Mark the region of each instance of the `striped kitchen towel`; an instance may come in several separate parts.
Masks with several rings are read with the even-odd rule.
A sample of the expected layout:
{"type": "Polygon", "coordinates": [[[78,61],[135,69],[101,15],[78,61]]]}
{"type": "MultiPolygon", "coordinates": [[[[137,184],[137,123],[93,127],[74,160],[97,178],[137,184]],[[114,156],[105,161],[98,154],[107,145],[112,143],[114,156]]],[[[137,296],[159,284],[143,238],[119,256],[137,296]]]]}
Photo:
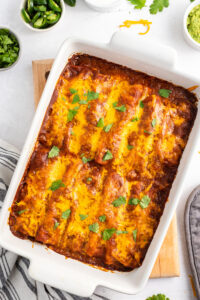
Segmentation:
{"type": "MultiPolygon", "coordinates": [[[[109,300],[102,296],[95,294],[90,298],[83,298],[73,295],[71,295],[65,292],[41,283],[36,281],[29,277],[28,273],[29,263],[28,259],[19,256],[4,249],[0,247],[0,300],[68,300],[78,300],[82,299],[103,300],[109,300]]],[[[1,209],[11,178],[19,157],[19,152],[12,146],[0,140],[0,209],[1,209]]]]}

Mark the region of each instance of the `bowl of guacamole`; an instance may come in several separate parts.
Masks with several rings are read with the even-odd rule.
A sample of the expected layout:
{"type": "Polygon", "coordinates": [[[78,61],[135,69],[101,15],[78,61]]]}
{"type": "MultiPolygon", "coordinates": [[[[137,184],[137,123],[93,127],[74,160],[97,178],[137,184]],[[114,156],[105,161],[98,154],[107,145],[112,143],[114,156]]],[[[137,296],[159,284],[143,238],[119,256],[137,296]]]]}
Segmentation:
{"type": "Polygon", "coordinates": [[[185,36],[189,44],[197,49],[199,49],[200,51],[200,1],[194,1],[187,9],[184,18],[184,30],[185,36]]]}

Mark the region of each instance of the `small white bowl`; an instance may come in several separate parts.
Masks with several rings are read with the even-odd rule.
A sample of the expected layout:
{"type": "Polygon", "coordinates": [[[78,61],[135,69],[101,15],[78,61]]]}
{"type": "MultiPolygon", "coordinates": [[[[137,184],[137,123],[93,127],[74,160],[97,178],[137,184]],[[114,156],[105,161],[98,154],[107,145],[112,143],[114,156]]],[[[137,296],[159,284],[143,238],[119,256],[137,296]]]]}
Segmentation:
{"type": "Polygon", "coordinates": [[[200,50],[200,43],[196,42],[192,37],[188,31],[187,26],[187,20],[188,16],[193,8],[199,5],[200,5],[200,0],[197,0],[195,1],[189,5],[185,12],[183,20],[183,31],[185,39],[188,43],[189,45],[198,50],[200,50]]]}
{"type": "Polygon", "coordinates": [[[40,32],[44,32],[48,31],[52,29],[61,22],[64,16],[65,12],[65,5],[63,0],[60,0],[60,2],[62,10],[60,18],[58,21],[58,22],[47,28],[35,28],[28,23],[25,22],[21,14],[21,10],[26,7],[25,6],[25,5],[27,1],[28,0],[23,0],[21,1],[20,10],[20,18],[25,26],[32,30],[33,31],[40,32]]]}
{"type": "Polygon", "coordinates": [[[0,26],[0,29],[5,29],[9,30],[10,33],[17,39],[19,46],[19,51],[17,60],[11,65],[7,67],[3,68],[0,68],[0,71],[5,71],[10,69],[15,66],[18,62],[21,56],[21,43],[19,38],[14,31],[7,26],[0,26]]]}
{"type": "Polygon", "coordinates": [[[91,8],[97,11],[103,12],[107,12],[111,11],[119,6],[121,2],[121,0],[85,0],[85,3],[91,8]]]}

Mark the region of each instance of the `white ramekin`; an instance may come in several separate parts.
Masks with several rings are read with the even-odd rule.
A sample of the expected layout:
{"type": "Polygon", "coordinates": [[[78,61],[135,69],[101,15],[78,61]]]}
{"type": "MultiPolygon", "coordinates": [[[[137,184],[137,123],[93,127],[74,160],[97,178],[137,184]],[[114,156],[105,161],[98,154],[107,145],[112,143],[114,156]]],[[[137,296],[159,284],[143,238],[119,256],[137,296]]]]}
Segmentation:
{"type": "Polygon", "coordinates": [[[35,28],[28,23],[25,22],[21,14],[21,10],[24,8],[27,1],[28,0],[23,0],[21,1],[20,10],[20,18],[25,26],[32,30],[32,31],[39,32],[45,32],[50,30],[54,28],[61,22],[65,13],[65,5],[63,0],[60,0],[62,10],[60,20],[59,18],[58,22],[47,28],[42,28],[44,29],[39,28],[35,28]]]}
{"type": "Polygon", "coordinates": [[[183,20],[183,31],[185,39],[189,45],[196,49],[196,50],[200,50],[200,43],[196,42],[191,36],[188,31],[187,26],[187,20],[188,16],[193,8],[199,5],[200,5],[200,0],[197,0],[195,1],[189,5],[185,12],[183,20]]]}
{"type": "Polygon", "coordinates": [[[85,0],[85,3],[91,8],[95,10],[103,12],[107,12],[111,11],[119,6],[121,2],[121,0],[85,0]]]}

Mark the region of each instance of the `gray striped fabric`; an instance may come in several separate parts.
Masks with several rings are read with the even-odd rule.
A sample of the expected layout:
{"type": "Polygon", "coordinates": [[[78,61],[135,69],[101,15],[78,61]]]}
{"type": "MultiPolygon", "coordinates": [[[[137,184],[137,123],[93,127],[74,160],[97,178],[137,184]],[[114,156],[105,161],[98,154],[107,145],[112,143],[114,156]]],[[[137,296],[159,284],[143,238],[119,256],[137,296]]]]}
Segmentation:
{"type": "MultiPolygon", "coordinates": [[[[68,300],[79,300],[84,299],[101,300],[108,300],[108,299],[99,295],[95,294],[90,298],[83,298],[73,295],[71,295],[65,292],[41,283],[34,280],[29,277],[28,272],[29,262],[26,258],[20,257],[15,254],[8,251],[0,247],[0,300],[68,300]]],[[[11,178],[19,157],[19,152],[12,146],[0,140],[0,210],[5,197],[11,178]]]]}

